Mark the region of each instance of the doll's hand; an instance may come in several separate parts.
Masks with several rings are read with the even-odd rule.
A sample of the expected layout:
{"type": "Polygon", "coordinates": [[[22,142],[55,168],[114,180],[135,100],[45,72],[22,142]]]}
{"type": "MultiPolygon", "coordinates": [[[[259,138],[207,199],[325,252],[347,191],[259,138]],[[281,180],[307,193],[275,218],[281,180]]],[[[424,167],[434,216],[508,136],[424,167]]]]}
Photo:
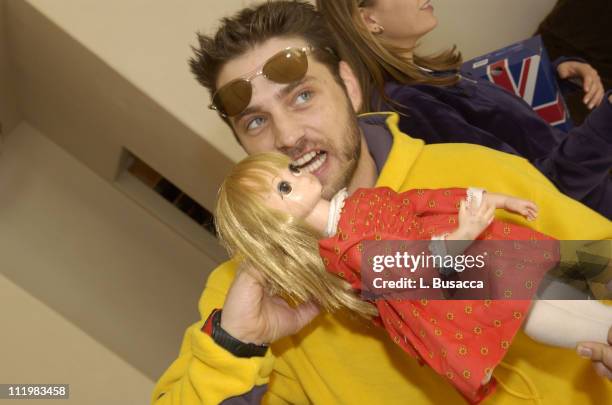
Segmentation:
{"type": "Polygon", "coordinates": [[[479,207],[472,206],[468,207],[465,200],[461,200],[458,218],[459,222],[459,226],[456,232],[461,237],[457,239],[470,240],[475,240],[490,224],[494,218],[495,205],[483,197],[483,200],[479,207]]]}
{"type": "Polygon", "coordinates": [[[583,98],[583,103],[591,110],[602,102],[605,91],[602,83],[597,71],[589,64],[576,61],[567,61],[558,65],[557,71],[561,79],[570,79],[575,78],[581,82],[585,95],[583,98]]]}
{"type": "Polygon", "coordinates": [[[269,344],[283,337],[295,334],[314,318],[319,312],[318,307],[313,303],[302,304],[296,308],[292,308],[280,297],[268,295],[264,290],[263,282],[255,271],[250,269],[239,269],[233,283],[229,290],[225,300],[221,317],[221,327],[233,337],[245,343],[264,344],[269,344]]]}
{"type": "Polygon", "coordinates": [[[535,220],[538,214],[538,209],[537,205],[533,202],[526,200],[508,196],[504,203],[504,208],[508,211],[514,212],[519,214],[523,216],[530,221],[535,220]]]}

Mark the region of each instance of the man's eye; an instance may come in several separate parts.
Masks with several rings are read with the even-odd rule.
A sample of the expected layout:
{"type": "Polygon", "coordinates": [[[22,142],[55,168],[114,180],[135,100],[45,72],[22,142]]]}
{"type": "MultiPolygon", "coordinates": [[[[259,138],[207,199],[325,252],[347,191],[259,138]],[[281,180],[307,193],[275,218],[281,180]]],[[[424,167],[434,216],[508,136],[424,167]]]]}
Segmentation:
{"type": "Polygon", "coordinates": [[[255,118],[250,120],[246,125],[246,129],[250,131],[258,128],[264,123],[265,119],[262,117],[257,117],[255,118]]]}
{"type": "Polygon", "coordinates": [[[292,188],[289,182],[285,181],[280,181],[282,182],[279,182],[277,187],[280,194],[283,195],[287,195],[291,193],[292,189],[292,188]]]}
{"type": "Polygon", "coordinates": [[[312,97],[312,92],[308,90],[307,90],[305,91],[304,91],[299,94],[298,95],[295,100],[296,104],[302,104],[308,102],[312,97]]]}

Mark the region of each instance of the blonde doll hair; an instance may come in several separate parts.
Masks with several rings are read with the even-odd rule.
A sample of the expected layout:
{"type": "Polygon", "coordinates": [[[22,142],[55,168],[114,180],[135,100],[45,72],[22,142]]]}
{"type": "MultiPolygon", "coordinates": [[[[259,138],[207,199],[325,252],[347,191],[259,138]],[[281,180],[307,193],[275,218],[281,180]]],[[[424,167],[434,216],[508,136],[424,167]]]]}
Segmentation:
{"type": "Polygon", "coordinates": [[[301,220],[293,217],[287,213],[269,208],[264,204],[263,196],[273,191],[271,179],[278,175],[280,169],[287,168],[291,161],[288,157],[279,153],[264,153],[247,157],[233,168],[220,187],[216,209],[216,226],[221,242],[231,255],[251,266],[264,277],[268,293],[282,296],[293,305],[313,300],[323,309],[330,311],[342,308],[347,308],[367,318],[377,314],[376,307],[358,298],[347,282],[326,271],[318,252],[318,233],[301,220]]]}

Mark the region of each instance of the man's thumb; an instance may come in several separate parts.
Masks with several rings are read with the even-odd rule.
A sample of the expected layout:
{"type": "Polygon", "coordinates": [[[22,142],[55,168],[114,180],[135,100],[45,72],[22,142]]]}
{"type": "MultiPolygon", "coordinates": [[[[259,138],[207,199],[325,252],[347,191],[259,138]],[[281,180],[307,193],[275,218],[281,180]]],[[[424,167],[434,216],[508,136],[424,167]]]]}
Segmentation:
{"type": "Polygon", "coordinates": [[[581,357],[591,359],[589,360],[601,362],[609,366],[612,366],[612,347],[606,344],[591,342],[580,343],[577,347],[577,352],[581,357]]]}

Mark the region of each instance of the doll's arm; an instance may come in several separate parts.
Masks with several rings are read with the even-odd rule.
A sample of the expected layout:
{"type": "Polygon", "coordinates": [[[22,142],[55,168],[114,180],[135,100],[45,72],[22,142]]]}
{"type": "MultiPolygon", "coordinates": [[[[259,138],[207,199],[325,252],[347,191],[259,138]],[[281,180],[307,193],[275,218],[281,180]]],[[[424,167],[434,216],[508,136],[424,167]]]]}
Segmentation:
{"type": "Polygon", "coordinates": [[[447,244],[448,254],[455,255],[461,255],[464,250],[468,248],[473,240],[477,238],[489,225],[493,221],[495,209],[499,208],[518,213],[525,216],[529,220],[535,219],[537,215],[537,206],[533,202],[502,194],[485,192],[483,189],[473,188],[468,188],[466,194],[466,200],[461,200],[458,215],[458,219],[459,225],[456,230],[448,234],[440,236],[433,236],[433,240],[446,239],[444,240],[463,241],[454,243],[449,247],[447,244]]]}
{"type": "Polygon", "coordinates": [[[470,193],[471,189],[468,189],[468,196],[466,200],[461,200],[458,215],[458,226],[453,232],[443,235],[433,236],[430,246],[430,251],[435,255],[444,256],[449,255],[454,256],[461,255],[486,228],[487,228],[494,218],[494,212],[496,207],[489,201],[482,199],[482,190],[477,191],[481,194],[477,197],[473,197],[470,193]],[[447,243],[444,241],[453,241],[453,243],[447,243]]]}
{"type": "Polygon", "coordinates": [[[491,193],[487,192],[482,199],[490,201],[497,209],[502,209],[519,214],[530,220],[534,220],[537,216],[538,212],[538,208],[536,204],[530,201],[498,193],[491,193]]]}
{"type": "MultiPolygon", "coordinates": [[[[503,209],[520,214],[531,220],[537,216],[537,208],[536,204],[530,201],[498,193],[491,193],[479,188],[471,187],[464,191],[461,189],[455,189],[439,190],[445,194],[449,194],[453,191],[460,194],[465,193],[465,199],[462,198],[459,203],[458,221],[459,225],[455,231],[449,234],[445,235],[444,239],[451,240],[473,240],[477,238],[493,219],[495,209],[503,209]]],[[[436,190],[421,190],[421,193],[434,192],[436,190]]],[[[432,239],[440,239],[438,236],[432,239]]]]}
{"type": "Polygon", "coordinates": [[[612,325],[612,306],[605,305],[595,300],[536,300],[533,305],[524,325],[524,331],[532,338],[542,343],[574,349],[579,342],[589,341],[607,343],[607,337],[612,325]]]}

